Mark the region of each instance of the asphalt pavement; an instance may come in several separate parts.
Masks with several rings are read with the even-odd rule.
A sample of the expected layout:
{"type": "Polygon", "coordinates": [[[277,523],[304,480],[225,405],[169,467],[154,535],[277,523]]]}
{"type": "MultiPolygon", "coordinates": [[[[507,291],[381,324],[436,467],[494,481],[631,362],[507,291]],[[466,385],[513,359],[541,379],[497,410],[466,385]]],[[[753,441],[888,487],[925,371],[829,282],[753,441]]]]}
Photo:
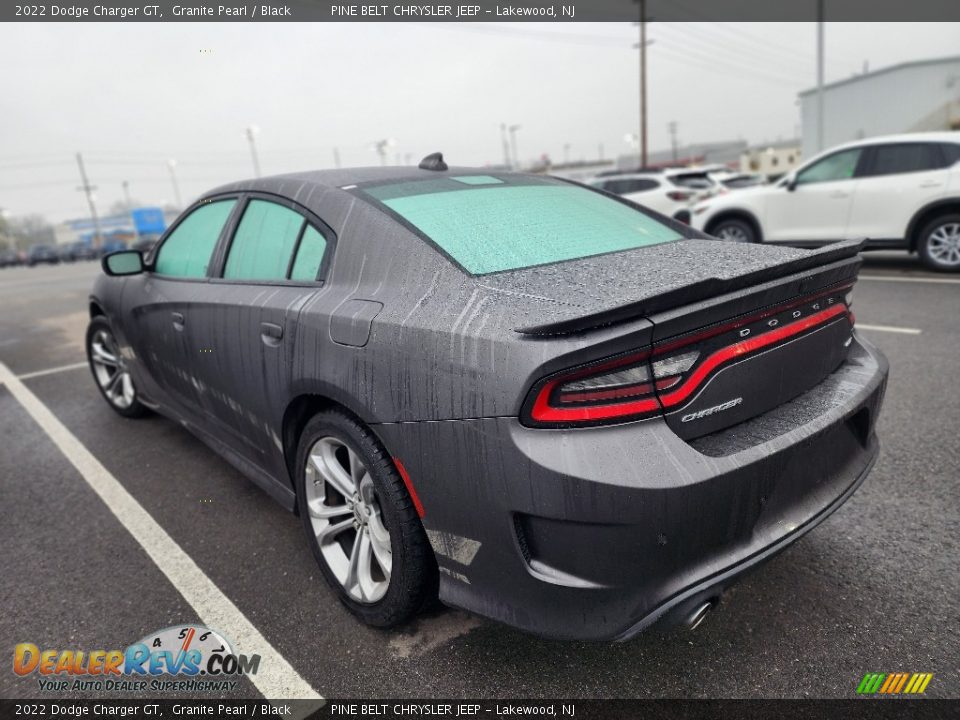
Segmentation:
{"type": "MultiPolygon", "coordinates": [[[[94,263],[0,270],[0,361],[180,547],[206,577],[316,693],[327,698],[644,698],[851,697],[866,672],[931,672],[934,676],[925,694],[931,697],[960,697],[960,446],[960,396],[955,389],[960,349],[960,276],[932,275],[902,253],[868,254],[853,300],[860,332],[889,356],[892,374],[879,427],[883,454],[866,483],[839,511],[785,552],[739,582],[697,630],[653,631],[621,644],[546,641],[459,611],[439,609],[396,631],[365,628],[343,609],[323,581],[302,535],[301,523],[177,424],[159,417],[125,421],[105,406],[83,361],[88,292],[100,267],[94,263]]],[[[0,676],[0,698],[37,697],[36,677],[19,678],[9,668],[15,643],[32,642],[43,648],[121,648],[157,629],[202,620],[187,591],[158,566],[137,536],[91,487],[63,449],[6,385],[0,385],[0,653],[10,653],[0,676]]],[[[261,690],[244,679],[230,695],[255,698],[261,690]]]]}

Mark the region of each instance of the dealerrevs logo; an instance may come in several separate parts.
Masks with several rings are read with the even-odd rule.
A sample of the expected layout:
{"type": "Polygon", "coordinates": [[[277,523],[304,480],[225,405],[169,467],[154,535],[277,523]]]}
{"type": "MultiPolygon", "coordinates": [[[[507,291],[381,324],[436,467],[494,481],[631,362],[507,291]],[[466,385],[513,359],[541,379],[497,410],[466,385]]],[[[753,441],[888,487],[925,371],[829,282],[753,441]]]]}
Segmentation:
{"type": "Polygon", "coordinates": [[[41,649],[34,643],[20,643],[14,647],[13,671],[21,677],[36,675],[40,691],[68,691],[217,690],[234,689],[237,676],[256,674],[259,668],[260,655],[235,654],[228,640],[213,630],[196,624],[170,627],[149,635],[122,650],[41,649]]]}

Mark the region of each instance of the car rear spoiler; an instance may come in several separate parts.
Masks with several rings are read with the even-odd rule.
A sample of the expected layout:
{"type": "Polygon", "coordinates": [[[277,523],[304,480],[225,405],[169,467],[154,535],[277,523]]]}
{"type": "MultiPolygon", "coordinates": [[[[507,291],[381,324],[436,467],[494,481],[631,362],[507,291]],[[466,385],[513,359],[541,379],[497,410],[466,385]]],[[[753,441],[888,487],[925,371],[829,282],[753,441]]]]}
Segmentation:
{"type": "MultiPolygon", "coordinates": [[[[729,278],[709,278],[626,304],[554,322],[515,328],[516,333],[534,336],[565,335],[623,322],[738,290],[792,274],[857,256],[865,244],[866,239],[837,242],[814,250],[801,257],[764,269],[729,278]]],[[[848,275],[853,276],[859,267],[859,262],[850,264],[848,275]]]]}

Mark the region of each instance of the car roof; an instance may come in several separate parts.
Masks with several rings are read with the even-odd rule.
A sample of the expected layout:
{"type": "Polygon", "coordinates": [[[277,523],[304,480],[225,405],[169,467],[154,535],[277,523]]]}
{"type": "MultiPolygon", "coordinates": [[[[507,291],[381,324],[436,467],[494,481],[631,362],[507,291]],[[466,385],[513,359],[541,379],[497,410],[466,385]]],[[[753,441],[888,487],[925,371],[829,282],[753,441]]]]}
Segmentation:
{"type": "MultiPolygon", "coordinates": [[[[299,188],[338,189],[349,188],[353,185],[375,182],[393,182],[434,179],[454,176],[494,174],[498,176],[509,175],[525,175],[521,173],[507,172],[491,168],[463,167],[450,167],[444,171],[422,169],[414,166],[382,166],[304,171],[243,180],[218,187],[204,194],[205,197],[231,192],[249,191],[280,192],[282,187],[297,184],[299,188]]],[[[288,190],[281,194],[290,194],[288,190]]]]}
{"type": "Polygon", "coordinates": [[[879,144],[923,142],[939,142],[960,143],[960,131],[939,131],[935,132],[923,132],[876,136],[856,140],[834,146],[827,150],[830,151],[845,148],[858,147],[879,144]]]}

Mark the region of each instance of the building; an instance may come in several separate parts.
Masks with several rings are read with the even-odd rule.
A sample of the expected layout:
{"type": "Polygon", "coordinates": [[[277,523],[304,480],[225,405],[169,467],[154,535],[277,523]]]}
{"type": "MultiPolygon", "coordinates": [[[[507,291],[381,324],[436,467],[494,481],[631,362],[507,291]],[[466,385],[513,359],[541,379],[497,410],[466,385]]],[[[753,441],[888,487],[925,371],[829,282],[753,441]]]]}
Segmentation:
{"type": "MultiPolygon", "coordinates": [[[[114,241],[128,243],[139,235],[159,236],[176,218],[179,213],[156,208],[136,208],[131,213],[103,217],[99,219],[100,229],[105,242],[114,241]]],[[[57,244],[62,245],[78,241],[91,242],[95,233],[94,224],[90,217],[64,221],[54,226],[54,232],[57,244]]]]}
{"type": "Polygon", "coordinates": [[[739,165],[739,171],[746,173],[759,173],[771,178],[776,178],[788,172],[799,165],[802,157],[801,146],[801,140],[798,138],[789,140],[761,144],[748,148],[740,154],[739,165]]]}
{"type": "Polygon", "coordinates": [[[817,137],[818,123],[818,95],[816,87],[799,93],[803,137],[802,152],[808,158],[823,150],[845,142],[881,135],[928,131],[960,130],[960,55],[945,58],[908,62],[859,75],[824,86],[824,136],[822,144],[817,137]]]}

